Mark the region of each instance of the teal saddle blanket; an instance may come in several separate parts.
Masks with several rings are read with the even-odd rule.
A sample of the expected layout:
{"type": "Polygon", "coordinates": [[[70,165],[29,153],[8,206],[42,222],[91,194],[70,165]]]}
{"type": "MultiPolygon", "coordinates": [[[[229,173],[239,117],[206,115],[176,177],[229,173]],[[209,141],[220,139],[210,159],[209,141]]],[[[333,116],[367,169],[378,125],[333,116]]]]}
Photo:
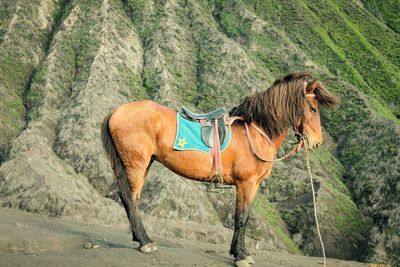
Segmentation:
{"type": "MultiPolygon", "coordinates": [[[[177,118],[177,131],[173,148],[176,150],[193,150],[208,153],[210,153],[210,148],[203,141],[201,137],[201,124],[198,122],[188,120],[182,117],[178,111],[177,118]]],[[[228,146],[230,142],[231,138],[231,130],[229,126],[228,129],[225,140],[221,147],[220,152],[224,151],[228,146]]]]}

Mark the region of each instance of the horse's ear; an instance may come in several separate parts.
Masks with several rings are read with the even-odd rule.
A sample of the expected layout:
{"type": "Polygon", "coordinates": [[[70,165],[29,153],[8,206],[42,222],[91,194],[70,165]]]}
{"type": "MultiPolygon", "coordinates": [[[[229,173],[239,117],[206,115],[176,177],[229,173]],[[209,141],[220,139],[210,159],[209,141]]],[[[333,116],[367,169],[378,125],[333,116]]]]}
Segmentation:
{"type": "Polygon", "coordinates": [[[304,91],[306,95],[309,94],[314,94],[314,90],[318,87],[319,84],[317,80],[315,79],[313,80],[309,80],[304,82],[305,84],[304,91]]]}

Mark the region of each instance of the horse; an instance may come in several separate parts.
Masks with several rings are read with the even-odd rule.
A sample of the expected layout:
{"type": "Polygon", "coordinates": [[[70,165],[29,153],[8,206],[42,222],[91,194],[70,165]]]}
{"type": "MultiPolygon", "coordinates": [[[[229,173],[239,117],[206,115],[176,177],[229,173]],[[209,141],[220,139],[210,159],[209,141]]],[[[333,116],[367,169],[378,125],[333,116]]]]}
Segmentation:
{"type": "MultiPolygon", "coordinates": [[[[290,73],[277,80],[267,89],[247,97],[240,104],[229,111],[229,116],[241,118],[231,124],[231,140],[229,145],[221,154],[221,162],[223,183],[236,186],[236,204],[234,220],[234,231],[229,253],[234,257],[236,266],[248,266],[255,262],[245,246],[245,232],[249,217],[249,208],[256,195],[261,182],[270,174],[275,156],[285,139],[290,128],[305,138],[303,147],[311,150],[317,148],[323,141],[319,110],[321,105],[330,109],[338,104],[338,98],[328,91],[321,82],[308,72],[290,73]]],[[[120,198],[125,209],[129,222],[133,240],[140,243],[139,250],[145,253],[157,252],[157,245],[147,234],[141,220],[138,208],[142,189],[149,169],[155,159],[175,173],[186,178],[199,181],[209,181],[213,174],[213,162],[211,156],[197,151],[176,151],[172,147],[177,129],[177,110],[156,103],[149,100],[143,100],[122,105],[114,110],[104,119],[101,130],[103,145],[109,157],[112,168],[117,178],[120,198]]]]}

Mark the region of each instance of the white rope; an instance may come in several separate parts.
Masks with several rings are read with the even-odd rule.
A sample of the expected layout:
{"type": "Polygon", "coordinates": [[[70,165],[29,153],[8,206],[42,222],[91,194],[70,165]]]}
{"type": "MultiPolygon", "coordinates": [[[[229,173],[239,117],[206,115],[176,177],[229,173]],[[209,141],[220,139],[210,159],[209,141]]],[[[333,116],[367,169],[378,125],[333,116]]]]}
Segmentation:
{"type": "Polygon", "coordinates": [[[323,242],[320,231],[317,215],[317,209],[315,195],[314,187],[313,183],[313,179],[310,166],[307,148],[303,147],[305,148],[306,159],[307,163],[307,168],[309,173],[311,186],[313,199],[314,210],[314,214],[317,230],[320,242],[322,248],[323,258],[323,263],[324,267],[326,267],[326,261],[325,250],[323,242]]]}

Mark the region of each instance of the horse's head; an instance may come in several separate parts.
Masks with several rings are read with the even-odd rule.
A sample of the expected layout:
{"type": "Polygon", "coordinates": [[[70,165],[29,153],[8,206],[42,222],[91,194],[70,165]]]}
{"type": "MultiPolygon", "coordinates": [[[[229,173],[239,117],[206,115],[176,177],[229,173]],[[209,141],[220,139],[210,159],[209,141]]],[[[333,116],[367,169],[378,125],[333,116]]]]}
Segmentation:
{"type": "Polygon", "coordinates": [[[319,110],[321,106],[333,107],[338,103],[338,99],[325,88],[322,83],[314,78],[310,73],[304,72],[298,73],[291,73],[282,78],[275,81],[271,87],[264,91],[248,97],[238,106],[234,108],[230,111],[229,115],[243,117],[246,123],[254,122],[263,128],[268,136],[272,138],[286,134],[288,127],[305,136],[305,144],[306,148],[313,149],[319,146],[322,142],[322,133],[319,110]]]}
{"type": "Polygon", "coordinates": [[[321,145],[323,140],[322,133],[322,129],[320,117],[320,106],[324,106],[329,108],[334,106],[338,104],[338,99],[328,91],[322,84],[322,83],[315,79],[309,79],[303,82],[303,90],[302,88],[304,99],[304,112],[301,119],[299,120],[299,124],[294,127],[295,131],[297,131],[303,135],[305,140],[305,144],[304,144],[307,149],[313,149],[317,148],[321,145]]]}

